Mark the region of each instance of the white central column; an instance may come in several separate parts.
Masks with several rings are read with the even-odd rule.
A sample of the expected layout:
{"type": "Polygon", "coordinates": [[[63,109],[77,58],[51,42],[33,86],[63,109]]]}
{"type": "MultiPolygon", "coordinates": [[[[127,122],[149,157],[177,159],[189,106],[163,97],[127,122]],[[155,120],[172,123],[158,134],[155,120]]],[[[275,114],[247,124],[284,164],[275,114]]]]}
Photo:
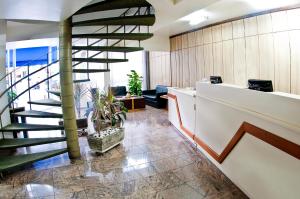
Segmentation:
{"type": "MultiPolygon", "coordinates": [[[[6,70],[5,66],[6,62],[6,20],[0,20],[0,79],[6,75],[6,70]]],[[[8,109],[1,115],[2,125],[5,126],[8,124],[10,124],[10,120],[9,109],[8,109]]],[[[8,100],[7,93],[0,98],[0,112],[2,111],[4,107],[8,104],[8,100]]],[[[2,93],[6,88],[6,79],[0,81],[0,93],[2,93]]],[[[3,136],[1,135],[0,135],[1,138],[3,136]]]]}

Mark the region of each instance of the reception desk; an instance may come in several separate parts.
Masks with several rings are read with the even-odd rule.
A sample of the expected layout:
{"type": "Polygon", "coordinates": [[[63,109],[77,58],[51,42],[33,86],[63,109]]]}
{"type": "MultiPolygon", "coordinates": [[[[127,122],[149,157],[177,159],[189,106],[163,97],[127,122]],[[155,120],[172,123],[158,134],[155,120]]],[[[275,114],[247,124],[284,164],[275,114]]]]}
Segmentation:
{"type": "Polygon", "coordinates": [[[169,120],[179,131],[192,141],[198,144],[201,151],[229,178],[251,198],[299,198],[300,192],[300,96],[281,93],[265,93],[225,84],[213,85],[209,83],[202,83],[198,82],[196,91],[191,91],[183,89],[169,88],[169,120]]]}

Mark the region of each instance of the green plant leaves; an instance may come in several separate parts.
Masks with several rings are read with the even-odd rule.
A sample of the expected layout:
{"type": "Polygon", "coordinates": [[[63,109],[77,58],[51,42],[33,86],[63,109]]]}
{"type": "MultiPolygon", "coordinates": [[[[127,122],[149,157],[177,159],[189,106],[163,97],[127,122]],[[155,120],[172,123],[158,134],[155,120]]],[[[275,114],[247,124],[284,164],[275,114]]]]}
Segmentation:
{"type": "Polygon", "coordinates": [[[128,85],[130,94],[133,95],[141,96],[142,94],[142,81],[143,77],[138,75],[138,74],[135,70],[131,70],[131,74],[127,74],[128,78],[129,76],[128,85]]]}

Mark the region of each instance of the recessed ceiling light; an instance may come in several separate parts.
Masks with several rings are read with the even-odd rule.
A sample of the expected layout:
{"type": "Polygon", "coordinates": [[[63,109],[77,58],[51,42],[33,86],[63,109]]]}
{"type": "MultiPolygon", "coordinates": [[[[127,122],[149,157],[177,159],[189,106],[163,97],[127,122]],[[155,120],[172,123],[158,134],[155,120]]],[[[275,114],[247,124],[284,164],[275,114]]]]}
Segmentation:
{"type": "Polygon", "coordinates": [[[209,18],[206,12],[202,10],[200,10],[195,12],[194,12],[180,19],[180,21],[188,21],[190,25],[195,26],[193,25],[197,25],[205,21],[209,18]]]}

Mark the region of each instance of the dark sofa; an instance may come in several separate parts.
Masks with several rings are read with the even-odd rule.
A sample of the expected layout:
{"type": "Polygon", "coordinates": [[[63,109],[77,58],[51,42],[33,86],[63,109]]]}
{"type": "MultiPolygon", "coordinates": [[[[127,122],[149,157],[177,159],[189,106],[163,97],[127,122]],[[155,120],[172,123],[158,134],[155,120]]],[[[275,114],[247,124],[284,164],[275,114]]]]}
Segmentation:
{"type": "Polygon", "coordinates": [[[152,106],[158,108],[165,108],[167,104],[167,100],[165,99],[160,98],[160,96],[165,95],[168,93],[168,90],[166,86],[158,85],[157,84],[156,89],[152,90],[146,90],[142,92],[142,94],[145,99],[146,104],[150,106],[152,106]]]}
{"type": "Polygon", "coordinates": [[[115,87],[111,87],[112,94],[117,97],[119,97],[126,96],[127,92],[126,90],[126,86],[117,86],[115,87]]]}

